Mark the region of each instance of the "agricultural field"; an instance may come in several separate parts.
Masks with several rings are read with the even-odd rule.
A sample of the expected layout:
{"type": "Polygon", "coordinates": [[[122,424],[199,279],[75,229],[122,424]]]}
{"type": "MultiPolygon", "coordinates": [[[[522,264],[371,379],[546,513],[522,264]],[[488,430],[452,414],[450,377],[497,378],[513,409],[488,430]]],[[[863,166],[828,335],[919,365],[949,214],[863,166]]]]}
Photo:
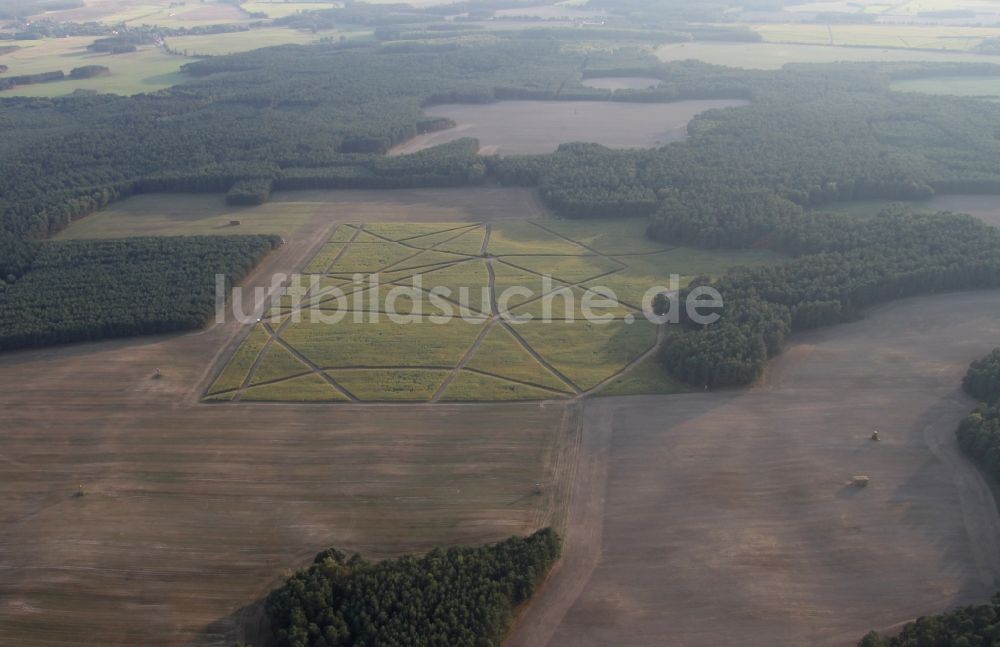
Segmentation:
{"type": "Polygon", "coordinates": [[[248,207],[228,205],[222,195],[190,194],[148,194],[130,197],[76,222],[56,236],[56,240],[119,238],[141,236],[165,236],[243,234],[272,234],[294,239],[300,237],[315,240],[331,224],[350,220],[361,222],[404,221],[413,223],[451,221],[488,221],[548,217],[549,213],[541,203],[536,193],[528,189],[496,187],[426,189],[382,191],[352,190],[318,190],[277,192],[264,205],[248,207]],[[237,227],[230,223],[234,220],[241,222],[237,227]]]}
{"type": "Polygon", "coordinates": [[[841,0],[827,1],[822,1],[815,2],[809,2],[801,4],[788,4],[782,10],[794,14],[827,13],[882,13],[894,6],[885,2],[868,0],[856,1],[841,0]]]}
{"type": "Polygon", "coordinates": [[[898,25],[907,27],[924,25],[931,26],[948,25],[962,27],[989,25],[996,26],[1000,21],[1000,5],[994,0],[964,0],[957,4],[950,0],[915,0],[896,2],[885,0],[863,0],[859,1],[833,0],[786,5],[781,11],[744,12],[744,18],[748,21],[795,22],[804,19],[815,20],[824,14],[863,15],[874,16],[877,24],[884,26],[898,25]]]}
{"type": "Polygon", "coordinates": [[[473,137],[480,140],[483,154],[533,154],[553,152],[562,143],[582,141],[596,143],[615,148],[651,148],[686,139],[687,125],[697,114],[708,110],[742,105],[746,102],[727,100],[700,100],[660,104],[585,101],[581,102],[549,101],[504,101],[492,104],[453,104],[432,106],[425,111],[428,116],[450,118],[457,124],[455,128],[421,135],[395,148],[391,153],[396,155],[412,153],[462,138],[473,137]]]}
{"type": "Polygon", "coordinates": [[[264,47],[288,44],[303,45],[316,42],[323,38],[338,38],[342,35],[350,37],[354,37],[354,32],[339,32],[325,31],[319,34],[278,27],[270,27],[229,33],[182,36],[165,39],[170,48],[187,56],[193,57],[222,55],[248,51],[264,47]]]}
{"type": "Polygon", "coordinates": [[[970,214],[989,224],[1000,227],[1000,197],[988,195],[943,195],[921,204],[926,206],[928,210],[970,214]]]}
{"type": "Polygon", "coordinates": [[[109,68],[111,75],[86,79],[66,79],[59,81],[21,86],[0,92],[0,97],[20,96],[51,97],[66,95],[78,90],[90,90],[98,92],[128,95],[159,90],[182,82],[185,78],[179,68],[192,59],[169,54],[157,47],[144,47],[135,52],[115,55],[89,52],[86,47],[96,40],[92,37],[68,37],[62,38],[18,42],[19,50],[0,56],[0,64],[8,66],[9,70],[0,77],[49,72],[60,70],[68,75],[72,68],[90,65],[101,65],[109,68]]]}
{"type": "Polygon", "coordinates": [[[817,211],[845,214],[860,218],[870,218],[875,216],[881,211],[893,205],[905,205],[917,212],[930,213],[948,212],[973,215],[988,224],[1000,227],[1000,199],[992,195],[955,195],[940,195],[928,200],[916,202],[898,202],[882,200],[852,201],[828,205],[817,211]]]}
{"type": "Polygon", "coordinates": [[[121,23],[139,25],[155,25],[165,27],[192,27],[200,25],[219,24],[248,23],[252,20],[248,13],[235,4],[207,1],[209,2],[155,3],[142,4],[122,3],[118,11],[103,18],[102,22],[113,24],[121,23]]]}
{"type": "Polygon", "coordinates": [[[607,90],[640,90],[652,88],[657,86],[662,82],[658,79],[649,77],[597,77],[582,80],[582,84],[588,87],[607,90]]]}
{"type": "Polygon", "coordinates": [[[789,63],[869,62],[951,62],[1000,63],[1000,56],[981,55],[968,52],[899,49],[893,48],[851,47],[774,43],[728,43],[696,42],[664,45],[656,48],[656,54],[662,61],[674,61],[694,59],[713,64],[750,69],[778,69],[789,63]]]}
{"type": "Polygon", "coordinates": [[[81,90],[127,95],[156,91],[181,83],[190,78],[179,72],[182,66],[201,56],[214,56],[248,51],[264,47],[288,44],[310,44],[326,38],[368,38],[371,31],[325,31],[317,34],[279,27],[266,27],[247,31],[166,38],[167,46],[180,54],[171,54],[156,46],[142,46],[135,52],[119,54],[96,53],[86,50],[95,37],[69,37],[17,42],[18,50],[0,56],[0,63],[10,69],[0,77],[42,73],[60,70],[68,75],[73,68],[89,65],[101,65],[109,68],[110,75],[84,79],[66,79],[59,81],[20,86],[1,92],[0,96],[59,97],[81,90]]]}
{"type": "Polygon", "coordinates": [[[965,52],[987,39],[1000,36],[1000,28],[962,27],[931,25],[834,24],[793,23],[789,24],[761,24],[753,27],[767,42],[856,47],[919,49],[965,52]]]}
{"type": "Polygon", "coordinates": [[[205,395],[208,401],[323,402],[449,402],[547,400],[577,397],[613,382],[615,391],[644,392],[662,385],[664,377],[647,362],[658,343],[658,330],[643,316],[650,306],[649,288],[671,289],[670,274],[677,274],[680,288],[696,276],[717,274],[734,265],[774,262],[775,256],[761,251],[722,252],[667,247],[645,239],[643,221],[584,222],[512,220],[494,223],[357,223],[340,225],[305,265],[302,282],[274,303],[261,322],[251,328],[205,395]],[[628,382],[617,379],[638,363],[644,370],[628,382]]]}
{"type": "Polygon", "coordinates": [[[141,0],[134,2],[127,0],[85,0],[84,6],[46,12],[32,17],[71,22],[101,22],[106,24],[153,25],[168,27],[191,27],[216,24],[248,23],[252,21],[248,11],[243,10],[239,5],[213,0],[141,0]]]}
{"type": "Polygon", "coordinates": [[[1000,78],[994,77],[970,76],[955,76],[953,77],[934,77],[894,81],[891,86],[893,90],[901,92],[915,92],[928,94],[973,97],[977,97],[995,101],[1000,100],[1000,78]]]}
{"type": "Polygon", "coordinates": [[[530,17],[545,21],[601,19],[607,16],[605,11],[598,9],[589,9],[581,3],[572,3],[564,2],[548,3],[540,2],[533,6],[526,6],[495,10],[495,16],[501,20],[505,19],[530,17]]]}
{"type": "Polygon", "coordinates": [[[281,18],[301,12],[306,11],[316,11],[335,7],[342,6],[342,3],[334,2],[275,2],[263,0],[264,1],[257,1],[245,2],[240,5],[242,9],[249,13],[262,13],[266,15],[270,18],[281,18]]]}
{"type": "Polygon", "coordinates": [[[958,8],[972,11],[978,14],[988,14],[1000,12],[1000,5],[994,0],[963,0],[956,8],[956,3],[951,0],[910,0],[892,5],[892,13],[899,15],[916,15],[921,13],[946,11],[958,8]]]}
{"type": "Polygon", "coordinates": [[[208,235],[242,233],[288,235],[307,225],[315,218],[322,202],[312,200],[309,195],[299,194],[277,194],[273,200],[257,207],[236,207],[227,205],[224,196],[149,194],[131,197],[77,222],[58,234],[57,239],[98,239],[145,236],[208,235]],[[231,225],[232,220],[240,220],[240,226],[231,225]]]}

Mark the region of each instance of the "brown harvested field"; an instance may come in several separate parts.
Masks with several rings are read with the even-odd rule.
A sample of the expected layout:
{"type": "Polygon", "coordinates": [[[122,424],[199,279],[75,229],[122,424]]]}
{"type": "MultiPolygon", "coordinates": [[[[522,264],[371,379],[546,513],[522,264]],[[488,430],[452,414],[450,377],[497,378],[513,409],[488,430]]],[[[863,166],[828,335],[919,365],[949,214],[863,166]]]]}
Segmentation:
{"type": "Polygon", "coordinates": [[[853,645],[869,628],[882,628],[952,606],[988,599],[1000,583],[1000,520],[989,485],[957,449],[953,430],[974,405],[958,388],[967,364],[1000,344],[1000,292],[958,294],[901,302],[882,308],[864,321],[801,337],[772,366],[766,383],[748,392],[600,399],[587,402],[578,417],[585,422],[563,561],[509,638],[508,646],[689,645],[853,645]],[[870,475],[872,482],[864,489],[848,486],[853,475],[870,475]],[[882,443],[868,440],[873,429],[882,431],[882,443]]]}
{"type": "Polygon", "coordinates": [[[214,332],[201,336],[112,344],[13,356],[0,365],[4,415],[0,468],[0,645],[166,645],[215,644],[222,636],[235,640],[232,614],[265,594],[288,570],[302,566],[318,551],[332,545],[377,557],[455,543],[480,543],[532,531],[552,522],[552,498],[532,496],[533,483],[553,484],[561,410],[536,406],[479,408],[472,415],[454,408],[335,410],[326,407],[242,406],[238,408],[190,404],[187,381],[205,370],[220,339],[214,332]],[[150,380],[153,367],[162,368],[164,380],[150,380]],[[74,497],[81,484],[85,496],[74,497]]]}
{"type": "Polygon", "coordinates": [[[661,82],[659,79],[651,77],[595,77],[588,79],[583,79],[582,84],[588,87],[609,90],[640,90],[652,88],[658,86],[661,82]]]}
{"type": "MultiPolygon", "coordinates": [[[[192,334],[89,344],[0,355],[0,409],[3,414],[0,455],[0,644],[23,647],[63,645],[228,645],[239,636],[235,628],[255,613],[246,608],[321,549],[335,546],[379,557],[455,543],[479,544],[559,523],[572,426],[565,423],[563,407],[539,405],[372,407],[285,405],[215,406],[197,403],[220,360],[242,337],[235,322],[192,334]],[[545,484],[542,496],[533,494],[535,482],[545,484]]],[[[434,198],[434,191],[345,195],[336,206],[320,208],[247,280],[245,289],[267,285],[272,274],[297,268],[324,242],[344,208],[343,217],[391,219],[393,213],[441,221],[444,210],[460,221],[474,205],[466,193],[434,198]]],[[[496,201],[517,208],[516,192],[496,201]]]]}
{"type": "Polygon", "coordinates": [[[934,198],[926,203],[921,203],[921,207],[925,204],[932,211],[949,211],[957,213],[964,213],[973,215],[990,224],[1000,227],[1000,196],[992,195],[942,195],[934,198]]]}
{"type": "Polygon", "coordinates": [[[561,144],[572,142],[592,142],[615,148],[650,148],[685,139],[687,135],[686,125],[697,115],[708,110],[744,105],[744,101],[722,100],[701,100],[651,104],[603,101],[505,101],[492,104],[451,104],[428,107],[425,111],[428,116],[451,118],[458,126],[447,130],[421,135],[393,149],[390,154],[407,154],[466,137],[478,138],[484,154],[536,154],[552,152],[561,144]]]}

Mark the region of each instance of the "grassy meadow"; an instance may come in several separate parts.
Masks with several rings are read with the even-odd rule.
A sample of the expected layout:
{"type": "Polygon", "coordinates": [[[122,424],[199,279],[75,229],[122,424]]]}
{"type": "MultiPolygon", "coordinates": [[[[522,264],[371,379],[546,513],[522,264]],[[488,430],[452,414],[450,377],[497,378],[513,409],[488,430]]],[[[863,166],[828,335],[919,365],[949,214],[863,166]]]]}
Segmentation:
{"type": "Polygon", "coordinates": [[[20,86],[0,92],[0,97],[20,96],[41,97],[58,97],[80,90],[127,95],[156,91],[182,82],[185,78],[179,68],[192,59],[169,54],[157,47],[144,47],[135,52],[123,54],[92,53],[86,48],[94,41],[94,37],[68,37],[52,39],[18,41],[19,50],[0,56],[0,64],[7,65],[9,70],[0,77],[49,72],[60,70],[68,75],[73,68],[89,65],[101,65],[109,68],[111,75],[86,79],[68,79],[47,83],[20,86]]]}

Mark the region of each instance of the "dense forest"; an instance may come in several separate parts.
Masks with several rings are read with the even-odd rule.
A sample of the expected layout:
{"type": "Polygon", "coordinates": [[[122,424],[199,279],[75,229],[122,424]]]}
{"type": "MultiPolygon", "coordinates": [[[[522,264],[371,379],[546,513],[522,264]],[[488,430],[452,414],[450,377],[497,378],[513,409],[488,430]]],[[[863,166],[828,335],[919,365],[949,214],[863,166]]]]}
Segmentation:
{"type": "Polygon", "coordinates": [[[206,324],[215,312],[216,274],[225,275],[227,287],[243,278],[281,240],[273,237],[251,236],[190,237],[29,243],[0,235],[0,271],[5,275],[0,284],[0,351],[106,338],[197,329],[206,324]]]}
{"type": "Polygon", "coordinates": [[[987,604],[966,607],[936,616],[923,617],[905,626],[899,635],[887,637],[872,632],[859,642],[858,647],[994,647],[1000,640],[1000,595],[987,604]]]}
{"type": "Polygon", "coordinates": [[[319,554],[311,567],[292,576],[283,587],[269,595],[266,606],[278,647],[484,647],[500,645],[517,606],[530,598],[560,554],[560,539],[551,529],[542,530],[527,538],[512,538],[498,544],[476,548],[454,548],[434,551],[422,557],[405,557],[374,563],[330,549],[319,554]]]}

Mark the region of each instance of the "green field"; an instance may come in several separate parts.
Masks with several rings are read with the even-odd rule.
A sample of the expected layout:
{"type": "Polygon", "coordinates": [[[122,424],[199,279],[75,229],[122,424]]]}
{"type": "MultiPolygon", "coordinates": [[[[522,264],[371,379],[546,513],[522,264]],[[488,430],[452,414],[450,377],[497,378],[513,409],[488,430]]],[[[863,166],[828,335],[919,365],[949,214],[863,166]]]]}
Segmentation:
{"type": "Polygon", "coordinates": [[[915,92],[928,94],[947,95],[985,98],[993,100],[1000,100],[1000,77],[970,76],[955,76],[951,77],[936,77],[895,81],[891,86],[893,90],[901,92],[915,92]]]}
{"type": "Polygon", "coordinates": [[[333,35],[333,33],[316,34],[284,28],[263,28],[254,30],[217,34],[194,35],[167,38],[166,41],[170,48],[187,56],[214,56],[248,51],[264,47],[287,44],[306,44],[315,42],[324,37],[333,35]]]}
{"type": "Polygon", "coordinates": [[[86,79],[72,79],[22,86],[0,92],[0,96],[58,97],[80,90],[126,95],[157,91],[183,82],[189,78],[179,71],[183,65],[203,56],[211,56],[242,52],[264,47],[287,44],[306,44],[329,38],[363,38],[370,35],[370,31],[324,31],[317,34],[278,27],[268,27],[247,31],[166,38],[167,45],[179,54],[172,54],[157,46],[145,46],[135,52],[122,54],[93,53],[86,49],[96,37],[53,38],[17,42],[19,50],[0,56],[0,64],[7,65],[9,70],[0,77],[61,71],[68,75],[73,68],[88,65],[101,65],[109,68],[111,75],[86,79]]]}
{"type": "Polygon", "coordinates": [[[869,62],[943,62],[1000,63],[1000,56],[989,56],[960,51],[945,51],[868,47],[833,46],[812,44],[695,42],[666,45],[656,48],[656,54],[662,61],[675,61],[693,59],[713,64],[750,69],[778,69],[789,63],[869,62]]]}
{"type": "Polygon", "coordinates": [[[211,0],[201,0],[197,2],[182,0],[84,0],[83,6],[44,12],[32,17],[32,20],[43,19],[66,22],[99,22],[112,25],[122,23],[141,25],[191,26],[239,22],[249,22],[250,18],[235,5],[211,0]]]}
{"type": "Polygon", "coordinates": [[[207,400],[289,402],[471,402],[563,399],[606,387],[617,393],[673,392],[678,389],[650,360],[659,335],[642,313],[650,304],[642,299],[651,285],[670,287],[670,274],[677,274],[680,287],[699,274],[716,275],[735,265],[774,262],[774,255],[758,251],[721,252],[667,247],[645,238],[643,221],[513,220],[493,224],[459,223],[384,223],[339,225],[303,268],[303,292],[277,300],[271,312],[237,350],[207,394],[207,400]]]}
{"type": "Polygon", "coordinates": [[[262,13],[271,18],[280,18],[304,11],[314,11],[328,9],[336,6],[340,3],[324,2],[279,2],[253,1],[240,4],[241,8],[250,13],[262,13]]]}
{"type": "Polygon", "coordinates": [[[242,207],[227,205],[223,195],[167,194],[153,194],[130,197],[78,221],[58,234],[56,239],[97,239],[154,236],[245,234],[268,234],[288,236],[314,221],[320,214],[331,193],[302,191],[276,194],[270,201],[260,206],[242,207]],[[230,225],[231,220],[239,220],[241,224],[237,227],[230,225]]]}
{"type": "Polygon", "coordinates": [[[674,379],[667,373],[659,363],[656,357],[649,357],[627,373],[609,383],[604,389],[598,393],[602,396],[640,395],[660,395],[687,392],[691,388],[674,379]]]}
{"type": "Polygon", "coordinates": [[[753,27],[768,42],[859,47],[921,49],[963,52],[969,50],[986,39],[1000,36],[1000,28],[961,27],[935,25],[834,24],[793,23],[789,24],[764,24],[753,27]]]}
{"type": "Polygon", "coordinates": [[[179,68],[193,59],[169,54],[157,47],[145,47],[136,52],[116,55],[89,52],[86,48],[96,39],[92,37],[69,37],[17,42],[20,49],[0,57],[0,62],[10,68],[1,77],[50,72],[60,70],[68,75],[73,68],[89,65],[101,65],[109,68],[110,76],[76,80],[69,79],[47,83],[20,86],[0,92],[0,97],[18,96],[51,97],[66,95],[78,90],[92,90],[97,92],[128,95],[159,90],[182,82],[185,78],[179,68]]]}
{"type": "MultiPolygon", "coordinates": [[[[242,10],[239,5],[222,2],[205,2],[182,4],[168,0],[161,2],[143,2],[137,3],[120,1],[116,8],[112,2],[99,3],[114,12],[99,19],[106,24],[151,25],[174,28],[193,27],[206,25],[248,23],[252,21],[248,13],[242,10]]],[[[99,5],[95,1],[91,5],[99,5]]],[[[60,12],[67,14],[71,12],[60,12]]]]}
{"type": "Polygon", "coordinates": [[[238,349],[224,370],[216,380],[208,393],[212,395],[219,393],[232,391],[238,389],[244,384],[251,369],[260,354],[269,341],[269,335],[262,325],[257,325],[238,349]]]}

